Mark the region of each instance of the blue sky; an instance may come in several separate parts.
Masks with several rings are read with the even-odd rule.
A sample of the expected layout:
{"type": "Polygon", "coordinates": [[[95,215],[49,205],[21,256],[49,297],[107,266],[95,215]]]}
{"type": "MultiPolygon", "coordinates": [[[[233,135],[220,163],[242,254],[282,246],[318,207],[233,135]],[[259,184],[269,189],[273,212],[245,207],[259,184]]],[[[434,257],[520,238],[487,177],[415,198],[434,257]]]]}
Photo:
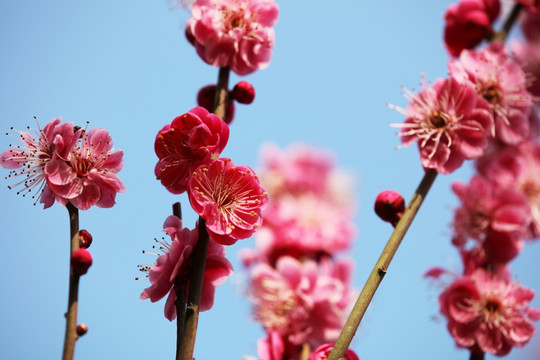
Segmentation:
{"type": "MultiPolygon", "coordinates": [[[[117,147],[125,152],[125,165],[120,175],[128,191],[117,196],[117,205],[111,209],[94,208],[80,213],[80,226],[92,232],[94,265],[81,281],[79,321],[89,324],[89,333],[77,342],[76,359],[172,359],[175,351],[175,325],[163,317],[163,304],[138,300],[146,282],[135,281],[136,265],[154,260],[140,251],[152,247],[152,238],[161,236],[161,227],[174,201],[182,201],[185,226],[192,227],[196,219],[185,196],[170,195],[154,177],[153,137],[162,126],[193,107],[198,89],[217,80],[217,69],[204,64],[182,35],[188,13],[170,10],[165,0],[28,1],[0,1],[0,120],[2,132],[34,125],[33,115],[43,124],[60,115],[67,121],[108,129],[117,147]]],[[[272,64],[266,69],[242,78],[232,75],[231,86],[241,79],[252,82],[258,93],[253,105],[238,105],[229,143],[223,154],[237,163],[257,168],[261,143],[272,142],[282,146],[302,141],[334,152],[340,167],[356,175],[358,211],[355,219],[360,231],[351,255],[356,261],[354,284],[361,288],[392,229],[376,217],[371,208],[377,192],[389,188],[400,191],[408,200],[423,175],[416,148],[396,150],[399,141],[389,123],[402,121],[402,115],[388,108],[386,102],[405,107],[400,85],[418,89],[421,72],[430,80],[445,76],[447,57],[442,44],[442,15],[450,0],[414,2],[396,1],[385,2],[344,0],[335,3],[298,0],[278,2],[281,12],[276,29],[276,44],[272,64]]],[[[68,210],[56,204],[47,211],[7,189],[8,181],[3,180],[0,191],[3,285],[0,301],[0,359],[59,359],[64,334],[68,273],[68,210]]],[[[420,277],[433,264],[459,270],[458,254],[450,245],[448,225],[457,202],[450,190],[451,181],[469,179],[470,163],[450,176],[439,176],[389,270],[352,344],[362,359],[468,359],[468,352],[456,349],[438,313],[437,290],[420,277]]],[[[250,308],[242,293],[245,279],[236,254],[242,247],[253,247],[253,240],[243,240],[228,249],[228,255],[237,273],[218,289],[214,309],[201,315],[195,357],[199,360],[240,359],[243,354],[256,355],[256,341],[264,332],[251,319],[250,308]]],[[[512,265],[515,275],[526,286],[540,289],[538,271],[539,243],[532,243],[512,265]]],[[[540,341],[536,337],[528,348],[513,351],[507,359],[532,359],[533,351],[540,349],[540,341]]],[[[12,140],[2,135],[0,149],[6,149],[12,140]]],[[[532,302],[540,309],[540,297],[532,302]]]]}

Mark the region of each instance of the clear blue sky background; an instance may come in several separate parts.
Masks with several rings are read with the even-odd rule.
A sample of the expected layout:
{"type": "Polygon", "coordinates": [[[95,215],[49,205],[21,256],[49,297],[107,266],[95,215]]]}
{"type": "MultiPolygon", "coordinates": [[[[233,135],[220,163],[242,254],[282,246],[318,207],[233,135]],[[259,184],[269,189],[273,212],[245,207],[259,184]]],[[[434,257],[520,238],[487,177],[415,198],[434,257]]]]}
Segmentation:
{"type": "MultiPolygon", "coordinates": [[[[128,192],[118,195],[115,208],[81,211],[80,224],[94,235],[94,265],[81,281],[79,320],[88,324],[90,332],[77,343],[76,359],[173,359],[175,350],[175,324],[163,318],[163,302],[154,304],[138,299],[147,282],[135,281],[136,265],[154,260],[140,251],[151,247],[175,201],[182,201],[186,226],[192,227],[196,219],[185,196],[172,196],[155,180],[153,143],[156,132],[166,123],[194,106],[197,89],[216,80],[218,70],[203,63],[183,36],[187,12],[170,12],[166,0],[67,1],[0,1],[0,6],[0,118],[2,131],[34,125],[32,117],[37,116],[42,126],[56,115],[80,125],[108,128],[117,148],[125,151],[125,165],[121,175],[128,192]]],[[[442,14],[450,1],[294,1],[281,1],[274,56],[271,67],[246,77],[257,89],[257,98],[251,106],[239,105],[225,154],[238,163],[257,167],[259,144],[270,141],[282,146],[301,141],[334,151],[341,167],[357,175],[358,223],[359,235],[352,254],[356,261],[354,284],[360,289],[392,229],[377,219],[371,206],[378,191],[392,187],[410,198],[422,175],[416,148],[394,150],[399,140],[387,123],[403,121],[402,116],[386,106],[386,101],[405,107],[400,86],[418,87],[421,72],[430,80],[445,76],[447,57],[442,44],[442,14]]],[[[8,181],[0,185],[2,285],[0,300],[0,359],[60,359],[64,331],[68,274],[68,211],[57,204],[45,211],[7,189],[8,181]]],[[[362,359],[468,359],[468,351],[457,350],[438,314],[437,291],[420,277],[433,264],[460,270],[458,255],[449,244],[450,211],[457,203],[449,188],[451,181],[470,178],[469,165],[452,175],[439,177],[397,255],[352,344],[362,359]]],[[[258,325],[250,320],[250,306],[241,293],[245,278],[236,256],[239,249],[253,246],[253,240],[244,240],[227,249],[237,273],[218,289],[214,309],[202,314],[195,356],[197,360],[240,359],[243,354],[256,355],[256,340],[264,334],[258,325]]],[[[512,265],[516,277],[524,284],[540,290],[539,265],[540,245],[531,243],[512,265]]],[[[540,344],[537,336],[528,348],[513,351],[508,359],[538,359],[540,344]]],[[[12,140],[2,135],[0,149],[6,149],[12,140]]],[[[240,79],[233,74],[231,86],[240,79]]],[[[532,302],[540,309],[539,297],[532,302]]]]}

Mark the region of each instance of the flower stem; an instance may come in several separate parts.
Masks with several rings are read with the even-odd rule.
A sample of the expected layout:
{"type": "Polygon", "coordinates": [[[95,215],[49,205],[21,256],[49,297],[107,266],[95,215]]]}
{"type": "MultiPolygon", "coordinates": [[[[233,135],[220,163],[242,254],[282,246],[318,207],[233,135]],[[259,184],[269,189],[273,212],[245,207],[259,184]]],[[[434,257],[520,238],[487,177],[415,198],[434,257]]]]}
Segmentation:
{"type": "Polygon", "coordinates": [[[478,353],[476,352],[472,352],[471,350],[470,356],[470,360],[484,360],[485,356],[485,353],[483,352],[478,353]]]}
{"type": "Polygon", "coordinates": [[[500,31],[499,30],[491,40],[492,41],[500,41],[504,42],[507,36],[517,19],[522,8],[522,5],[519,3],[515,3],[510,13],[506,19],[500,31]]]}
{"type": "MultiPolygon", "coordinates": [[[[190,274],[189,285],[188,298],[185,317],[184,328],[179,351],[177,350],[176,360],[192,360],[196,336],[198,322],[200,302],[209,240],[209,236],[206,227],[206,221],[201,217],[199,217],[198,224],[199,237],[192,254],[193,262],[193,267],[190,274]]],[[[228,93],[228,86],[230,69],[227,67],[221,67],[219,72],[214,103],[214,109],[213,113],[223,119],[225,114],[226,104],[228,93]]]]}
{"type": "MultiPolygon", "coordinates": [[[[186,307],[186,288],[185,283],[188,280],[177,277],[175,281],[174,287],[176,292],[176,299],[175,303],[177,316],[177,340],[176,359],[180,359],[180,347],[183,337],[185,323],[186,307]]],[[[182,220],[181,204],[177,202],[172,205],[173,215],[182,220]]]]}
{"type": "MultiPolygon", "coordinates": [[[[76,331],[77,319],[78,301],[79,275],[74,273],[70,263],[69,281],[68,309],[66,315],[66,327],[62,360],[72,360],[74,356],[75,344],[78,337],[76,331]]],[[[74,251],[79,249],[79,222],[78,209],[70,203],[67,203],[66,207],[69,213],[70,229],[70,262],[71,260],[71,255],[74,251]]]]}
{"type": "Polygon", "coordinates": [[[409,204],[395,228],[365,284],[358,298],[334,347],[329,355],[328,360],[337,360],[343,358],[370,303],[379,285],[382,281],[395,254],[399,246],[428,192],[436,177],[437,173],[434,169],[428,169],[413,196],[409,204]]]}

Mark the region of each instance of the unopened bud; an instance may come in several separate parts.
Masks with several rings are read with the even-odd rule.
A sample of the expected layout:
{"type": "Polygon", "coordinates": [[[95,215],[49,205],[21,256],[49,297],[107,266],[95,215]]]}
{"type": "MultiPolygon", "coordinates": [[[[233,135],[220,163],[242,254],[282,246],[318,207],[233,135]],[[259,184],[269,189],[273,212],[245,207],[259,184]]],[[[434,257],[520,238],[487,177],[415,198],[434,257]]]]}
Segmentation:
{"type": "Polygon", "coordinates": [[[76,332],[79,337],[82,336],[87,333],[88,329],[88,326],[86,324],[82,323],[80,324],[78,324],[76,328],[76,332]]]}
{"type": "Polygon", "coordinates": [[[83,229],[79,231],[79,247],[82,248],[86,249],[89,248],[92,243],[93,238],[92,237],[90,233],[87,230],[83,229]]]}
{"type": "Polygon", "coordinates": [[[401,194],[395,191],[391,190],[384,190],[378,194],[376,199],[374,208],[377,215],[384,221],[389,222],[395,227],[401,218],[405,209],[405,202],[401,194]]]}
{"type": "Polygon", "coordinates": [[[82,248],[73,252],[71,256],[71,266],[75,274],[80,276],[86,274],[89,268],[92,264],[92,257],[89,251],[83,248],[82,248]]]}
{"type": "MultiPolygon", "coordinates": [[[[210,112],[214,112],[214,101],[216,89],[216,85],[211,84],[203,87],[199,91],[197,95],[197,104],[205,109],[210,112]]],[[[229,124],[231,123],[234,117],[235,109],[234,102],[227,97],[226,102],[225,115],[222,120],[229,124]]]]}
{"type": "Polygon", "coordinates": [[[235,85],[233,89],[232,94],[233,99],[242,104],[251,104],[255,97],[255,90],[252,84],[246,81],[241,81],[235,85]]]}

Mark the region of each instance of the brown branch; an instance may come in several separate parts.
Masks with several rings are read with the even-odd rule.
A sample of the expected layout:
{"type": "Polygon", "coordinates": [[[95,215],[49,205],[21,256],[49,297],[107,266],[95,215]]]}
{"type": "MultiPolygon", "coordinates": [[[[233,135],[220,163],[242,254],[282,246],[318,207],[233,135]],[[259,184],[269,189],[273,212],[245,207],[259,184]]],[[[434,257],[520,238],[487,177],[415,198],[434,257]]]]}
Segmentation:
{"type": "MultiPolygon", "coordinates": [[[[78,337],[76,330],[77,319],[78,301],[79,275],[75,274],[70,263],[69,279],[68,309],[66,315],[66,327],[62,360],[72,360],[74,356],[75,344],[78,337]]],[[[79,224],[78,209],[70,203],[67,203],[66,207],[68,211],[70,224],[70,261],[71,263],[71,255],[74,251],[79,249],[79,224]]]]}
{"type": "Polygon", "coordinates": [[[510,13],[506,19],[501,29],[494,36],[490,41],[500,41],[504,42],[511,29],[515,23],[521,11],[522,7],[521,3],[515,3],[510,13]]]}
{"type": "Polygon", "coordinates": [[[357,300],[335,345],[329,355],[328,360],[337,360],[343,358],[370,303],[379,285],[382,281],[395,254],[402,240],[415,217],[420,207],[436,177],[437,173],[434,169],[428,169],[400,220],[397,224],[395,228],[365,284],[363,289],[357,300]]]}
{"type": "MultiPolygon", "coordinates": [[[[185,323],[186,305],[186,288],[187,280],[177,277],[175,281],[174,286],[176,293],[176,299],[175,303],[177,316],[177,340],[176,359],[180,359],[180,345],[182,341],[183,337],[185,323]]],[[[181,204],[177,202],[172,205],[173,215],[182,220],[181,204]]]]}

